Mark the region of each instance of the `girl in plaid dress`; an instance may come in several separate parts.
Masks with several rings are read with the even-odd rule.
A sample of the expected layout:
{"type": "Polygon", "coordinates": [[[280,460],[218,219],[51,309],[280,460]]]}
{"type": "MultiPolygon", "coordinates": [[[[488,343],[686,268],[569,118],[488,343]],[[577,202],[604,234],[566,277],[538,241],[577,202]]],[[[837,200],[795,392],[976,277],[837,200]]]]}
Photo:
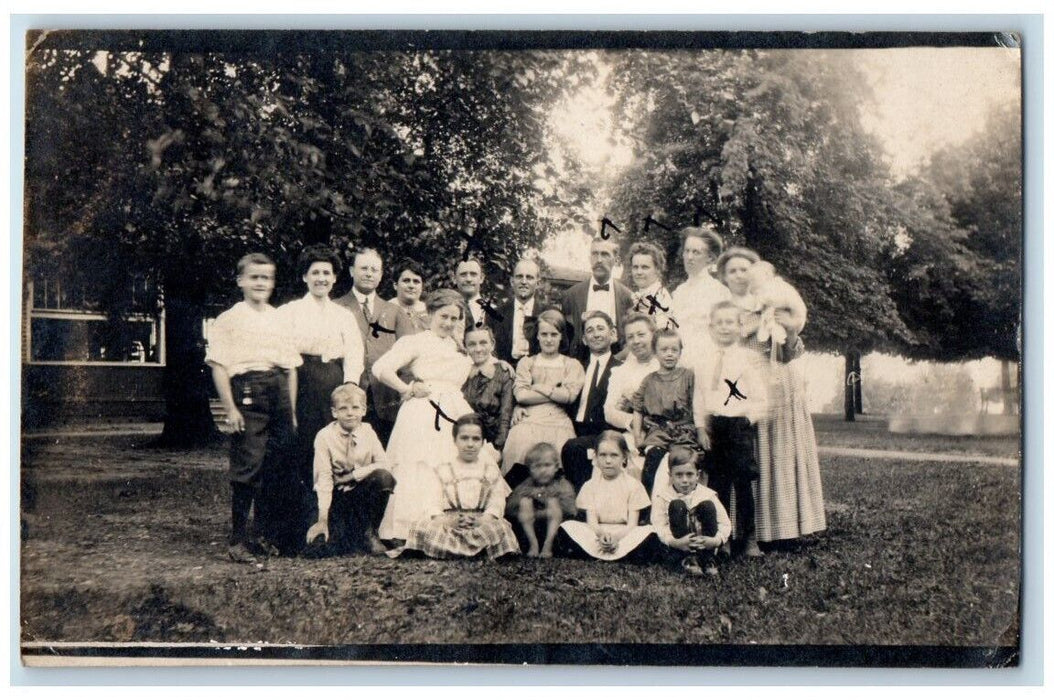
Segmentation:
{"type": "Polygon", "coordinates": [[[510,489],[502,478],[497,464],[481,450],[484,444],[482,421],[478,415],[470,413],[458,418],[452,430],[458,456],[451,461],[438,464],[436,473],[439,489],[425,519],[417,521],[411,526],[405,546],[392,554],[396,556],[404,549],[418,550],[430,557],[443,559],[476,556],[484,552],[489,559],[520,552],[519,546],[510,524],[503,516],[510,489]]]}

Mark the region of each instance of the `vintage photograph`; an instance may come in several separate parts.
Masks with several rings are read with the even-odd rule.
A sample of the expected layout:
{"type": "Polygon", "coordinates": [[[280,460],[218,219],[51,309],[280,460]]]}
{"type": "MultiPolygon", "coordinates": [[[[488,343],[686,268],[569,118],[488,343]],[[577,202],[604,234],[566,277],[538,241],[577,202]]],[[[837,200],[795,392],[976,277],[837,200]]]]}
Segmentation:
{"type": "Polygon", "coordinates": [[[25,665],[177,660],[190,664],[289,661],[989,667],[1019,664],[1021,575],[1022,95],[1020,37],[994,28],[990,33],[223,31],[31,31],[26,39],[20,498],[20,645],[25,665]]]}

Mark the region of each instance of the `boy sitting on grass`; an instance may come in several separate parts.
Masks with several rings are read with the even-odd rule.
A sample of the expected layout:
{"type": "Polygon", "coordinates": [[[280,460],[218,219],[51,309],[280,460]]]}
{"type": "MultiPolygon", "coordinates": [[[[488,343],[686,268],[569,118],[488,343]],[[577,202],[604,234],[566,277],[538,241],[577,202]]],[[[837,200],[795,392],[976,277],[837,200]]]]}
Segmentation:
{"type": "Polygon", "coordinates": [[[367,409],[367,397],[364,390],[350,382],[338,386],[331,394],[331,411],[335,420],[318,432],[314,441],[314,486],[318,507],[318,521],[308,530],[307,541],[313,555],[342,554],[364,551],[374,554],[384,554],[386,549],[379,539],[377,531],[396,481],[386,467],[386,455],[378,437],[372,427],[362,421],[367,409]]]}
{"type": "Polygon", "coordinates": [[[237,283],[245,299],[218,316],[210,330],[206,363],[211,367],[213,380],[227,416],[226,423],[231,432],[230,467],[232,530],[228,554],[237,563],[255,563],[255,554],[287,550],[302,536],[293,530],[299,526],[297,509],[287,496],[291,465],[285,462],[295,429],[296,368],[302,361],[277,310],[268,303],[275,284],[275,264],[265,254],[253,253],[240,258],[237,268],[237,283]],[[262,536],[261,541],[250,538],[248,522],[255,501],[255,527],[262,536]]]}
{"type": "Polygon", "coordinates": [[[651,522],[661,542],[669,548],[672,560],[680,559],[680,565],[688,573],[694,575],[717,575],[714,559],[715,551],[727,541],[731,531],[730,520],[716,492],[701,484],[696,452],[684,446],[676,445],[671,447],[669,454],[669,482],[664,488],[657,488],[652,501],[651,522]]]}

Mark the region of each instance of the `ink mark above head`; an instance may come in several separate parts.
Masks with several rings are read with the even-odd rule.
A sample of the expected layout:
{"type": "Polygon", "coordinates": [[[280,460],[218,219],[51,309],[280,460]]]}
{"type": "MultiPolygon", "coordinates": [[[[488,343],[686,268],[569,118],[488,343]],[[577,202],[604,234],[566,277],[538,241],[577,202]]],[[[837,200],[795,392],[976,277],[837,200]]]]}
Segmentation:
{"type": "Polygon", "coordinates": [[[478,243],[473,234],[465,231],[458,231],[457,234],[465,244],[465,248],[462,254],[462,262],[468,262],[471,256],[472,252],[479,252],[478,243]]]}
{"type": "Polygon", "coordinates": [[[666,330],[670,330],[670,325],[673,324],[674,328],[679,329],[679,325],[676,320],[671,317],[667,317],[666,323],[664,329],[666,330]]]}
{"type": "Polygon", "coordinates": [[[368,325],[371,330],[371,334],[373,338],[379,338],[379,333],[395,334],[395,330],[384,327],[378,320],[374,320],[368,325]]]}
{"type": "Polygon", "coordinates": [[[435,431],[441,431],[440,420],[441,418],[451,423],[455,423],[455,419],[450,418],[441,408],[437,402],[429,398],[429,404],[435,409],[434,426],[435,431]]]}
{"type": "Polygon", "coordinates": [[[652,225],[656,226],[668,232],[673,230],[655,219],[649,214],[645,217],[643,230],[646,234],[652,225]]]}
{"type": "Polygon", "coordinates": [[[605,217],[601,220],[602,228],[601,226],[600,237],[604,240],[610,239],[611,234],[606,230],[609,228],[613,229],[616,233],[621,233],[621,231],[609,218],[605,217]]]}

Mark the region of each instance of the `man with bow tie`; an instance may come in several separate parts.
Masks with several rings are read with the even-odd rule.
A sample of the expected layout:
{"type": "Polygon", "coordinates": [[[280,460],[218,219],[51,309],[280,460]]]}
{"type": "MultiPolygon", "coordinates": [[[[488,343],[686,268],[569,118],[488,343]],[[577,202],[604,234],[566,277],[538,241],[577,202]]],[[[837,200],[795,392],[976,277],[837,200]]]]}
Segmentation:
{"type": "Polygon", "coordinates": [[[514,366],[521,358],[540,352],[536,337],[536,317],[543,309],[537,291],[540,279],[540,268],[534,260],[523,259],[518,262],[514,268],[510,286],[514,297],[499,309],[501,320],[492,327],[495,337],[495,355],[514,366]]]}
{"type": "MultiPolygon", "coordinates": [[[[586,312],[602,311],[615,321],[616,329],[620,328],[622,319],[633,302],[631,289],[612,278],[612,271],[617,261],[617,244],[613,239],[593,238],[590,251],[590,259],[592,274],[590,279],[572,286],[564,293],[561,305],[565,317],[573,326],[571,355],[584,364],[588,361],[590,351],[583,338],[583,316],[586,312]]],[[[621,349],[621,342],[612,346],[612,351],[616,353],[621,349]]]]}

